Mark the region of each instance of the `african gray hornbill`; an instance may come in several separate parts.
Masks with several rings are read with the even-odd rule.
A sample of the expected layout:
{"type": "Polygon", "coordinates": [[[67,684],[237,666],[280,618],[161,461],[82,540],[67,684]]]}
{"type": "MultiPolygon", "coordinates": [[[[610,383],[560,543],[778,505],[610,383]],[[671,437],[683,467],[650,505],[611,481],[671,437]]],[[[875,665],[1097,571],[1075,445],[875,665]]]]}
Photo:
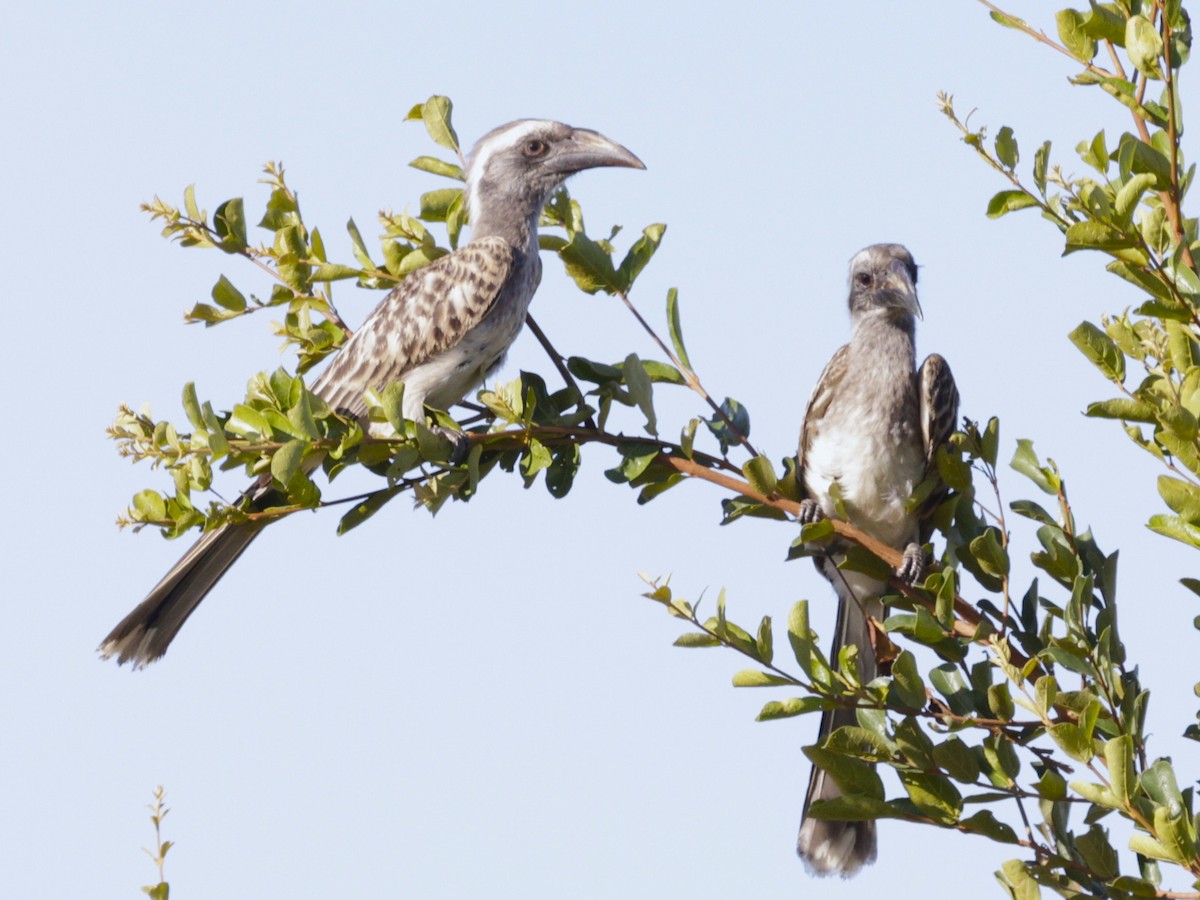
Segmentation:
{"type": "MultiPolygon", "coordinates": [[[[916,369],[915,319],[922,315],[916,291],[917,269],[907,248],[896,244],[877,244],[860,251],[850,262],[849,293],[852,332],[850,341],[836,352],[821,374],[806,410],[799,445],[799,477],[804,494],[799,518],[805,523],[835,515],[839,501],[849,523],[904,554],[895,576],[910,585],[922,580],[926,565],[922,544],[930,534],[929,515],[945,492],[936,491],[930,501],[913,510],[908,502],[916,487],[936,470],[935,453],[954,431],[959,397],[950,369],[942,357],[933,353],[916,369]]],[[[813,766],[797,843],[798,853],[814,874],[849,876],[876,858],[876,830],[874,821],[818,820],[807,815],[812,801],[833,799],[841,793],[831,776],[813,766]]],[[[867,618],[883,620],[885,609],[879,598],[886,585],[863,574],[837,568],[840,558],[837,541],[815,558],[819,569],[839,595],[836,630],[830,658],[835,664],[841,647],[855,644],[859,677],[865,684],[879,673],[867,618]]],[[[819,741],[841,726],[857,724],[855,709],[842,707],[823,712],[819,741]]]]}
{"type": "MultiPolygon", "coordinates": [[[[568,176],[586,169],[607,166],[646,168],[634,154],[598,133],[552,121],[524,119],[489,131],[474,147],[466,173],[465,196],[471,224],[471,242],[411,274],[382,300],[312,385],[312,390],[332,407],[357,418],[366,414],[365,390],[404,381],[403,415],[423,421],[425,404],[444,410],[459,401],[497,368],[520,331],[541,276],[537,224],[544,204],[568,176]]],[[[129,615],[116,626],[99,647],[100,654],[140,668],[162,656],[188,617],[264,526],[243,522],[222,526],[203,535],[129,615]]],[[[268,476],[248,489],[242,501],[252,506],[272,493],[268,476]]]]}

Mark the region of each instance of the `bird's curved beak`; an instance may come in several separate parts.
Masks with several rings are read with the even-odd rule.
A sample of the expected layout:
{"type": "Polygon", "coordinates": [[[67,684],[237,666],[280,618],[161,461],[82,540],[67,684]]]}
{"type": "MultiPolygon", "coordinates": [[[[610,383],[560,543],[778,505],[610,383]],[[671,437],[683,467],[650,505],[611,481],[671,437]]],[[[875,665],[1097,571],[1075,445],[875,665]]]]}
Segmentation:
{"type": "Polygon", "coordinates": [[[923,319],[923,313],[917,296],[916,289],[907,267],[901,260],[893,260],[888,265],[883,278],[883,292],[888,306],[905,310],[919,319],[923,319]]]}
{"type": "Polygon", "coordinates": [[[646,168],[640,159],[624,147],[610,140],[597,132],[587,129],[576,128],[568,139],[560,144],[559,149],[552,159],[547,160],[547,167],[558,173],[569,174],[596,167],[626,167],[638,169],[646,168]]]}

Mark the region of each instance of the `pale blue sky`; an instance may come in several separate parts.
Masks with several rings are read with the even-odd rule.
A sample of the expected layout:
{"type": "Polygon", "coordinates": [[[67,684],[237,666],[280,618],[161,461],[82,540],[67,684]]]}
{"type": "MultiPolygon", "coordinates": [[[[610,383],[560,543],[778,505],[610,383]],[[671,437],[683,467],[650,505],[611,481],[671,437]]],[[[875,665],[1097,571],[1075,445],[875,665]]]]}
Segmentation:
{"type": "MultiPolygon", "coordinates": [[[[920,348],[949,358],[971,417],[1001,416],[1005,456],[1023,436],[1063,466],[1079,520],[1094,523],[1102,548],[1121,548],[1125,637],[1152,695],[1153,748],[1195,773],[1196,747],[1176,737],[1193,717],[1194,601],[1175,581],[1194,572],[1194,556],[1143,529],[1156,506],[1153,465],[1112,427],[1078,414],[1109,391],[1064,337],[1082,319],[1138,303],[1137,294],[1103,272],[1100,257],[1060,258],[1057,235],[1030,212],[993,224],[982,213],[1001,182],[975,160],[934,107],[935,91],[946,88],[983,123],[1014,126],[1027,160],[1044,137],[1071,170],[1073,145],[1104,125],[1113,136],[1129,126],[1116,105],[1067,85],[1070,63],[993,24],[973,2],[821,4],[355,4],[216,3],[26,4],[9,11],[0,42],[5,163],[0,178],[8,340],[2,363],[10,394],[3,535],[8,650],[1,660],[0,897],[133,897],[155,874],[140,850],[152,838],[144,807],[157,783],[169,790],[169,879],[178,898],[477,897],[921,897],[995,891],[990,872],[1011,854],[980,839],[884,822],[879,862],[852,883],[810,881],[792,851],[816,719],[755,724],[760,704],[783,694],[732,690],[733,654],[672,649],[679,625],[639,595],[638,571],[668,575],[686,597],[727,586],[732,618],[749,624],[809,597],[827,635],[834,604],[809,564],[783,564],[791,530],[755,521],[719,529],[719,491],[684,485],[644,509],[600,474],[613,458],[595,451],[567,501],[494,477],[472,504],[447,507],[435,521],[397,501],[362,530],[337,540],[335,514],[302,516],[271,529],[214,592],[162,662],[139,674],[97,661],[93,648],[187,546],[118,532],[112,522],[134,491],[161,476],[118,459],[102,432],[122,400],[179,418],[183,382],[227,408],[253,372],[278,365],[277,340],[257,317],[207,332],[180,319],[222,271],[248,291],[265,284],[236,259],[169,246],[136,206],[156,193],[172,201],[192,182],[207,209],[234,194],[260,206],[259,165],[279,158],[333,252],[348,256],[347,217],[373,236],[377,209],[410,205],[439,180],[405,167],[431,145],[403,113],[434,92],[451,95],[463,143],[514,117],[549,117],[600,130],[639,154],[649,170],[588,172],[571,182],[594,232],[668,222],[665,244],[634,295],[657,323],[668,286],[679,286],[691,356],[709,387],[750,407],[755,442],[777,459],[792,451],[805,400],[826,359],[846,337],[845,262],[873,241],[905,242],[922,266],[920,348]]],[[[561,349],[604,359],[654,351],[615,302],[579,295],[551,257],[533,312],[561,349]]],[[[548,365],[527,334],[514,347],[505,375],[548,365]]],[[[360,318],[379,296],[340,288],[342,311],[360,318]]],[[[1052,29],[1055,5],[1024,0],[1012,9],[1052,29]]],[[[664,423],[702,411],[691,399],[663,400],[664,423]]],[[[1033,489],[1006,471],[1010,500],[1033,489]]]]}

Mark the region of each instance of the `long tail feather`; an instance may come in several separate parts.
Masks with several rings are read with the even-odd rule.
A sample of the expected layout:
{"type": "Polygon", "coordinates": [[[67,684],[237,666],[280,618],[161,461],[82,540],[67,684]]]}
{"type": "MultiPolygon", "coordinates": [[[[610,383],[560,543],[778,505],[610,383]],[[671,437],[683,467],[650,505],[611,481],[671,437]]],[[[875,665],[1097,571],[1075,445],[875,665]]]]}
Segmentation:
{"type": "Polygon", "coordinates": [[[223,526],[203,535],[175,565],[139,605],[117,625],[101,644],[98,651],[103,658],[115,657],[120,665],[131,661],[138,670],[161,657],[186,620],[228,569],[232,566],[262,529],[260,525],[241,522],[223,526]]]}
{"type": "MultiPolygon", "coordinates": [[[[875,821],[848,821],[815,819],[807,814],[814,800],[828,800],[841,796],[841,791],[827,773],[814,765],[806,795],[797,843],[797,852],[811,873],[823,876],[837,874],[847,878],[875,860],[877,848],[875,821]]],[[[877,676],[877,666],[866,617],[852,594],[865,595],[845,584],[834,581],[839,597],[835,638],[830,659],[835,664],[842,646],[853,644],[858,647],[859,674],[864,683],[877,676]]],[[[823,741],[830,733],[843,726],[857,724],[856,711],[850,708],[840,707],[823,712],[817,741],[823,741]]],[[[865,613],[879,617],[883,607],[872,597],[864,605],[865,613]]],[[[851,574],[835,570],[832,580],[851,574]]]]}

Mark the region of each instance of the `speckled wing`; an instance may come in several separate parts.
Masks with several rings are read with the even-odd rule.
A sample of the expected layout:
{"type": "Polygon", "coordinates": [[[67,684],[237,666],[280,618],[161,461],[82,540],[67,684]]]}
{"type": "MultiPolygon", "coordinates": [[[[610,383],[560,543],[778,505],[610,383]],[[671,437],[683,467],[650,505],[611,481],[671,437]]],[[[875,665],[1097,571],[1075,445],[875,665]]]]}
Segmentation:
{"type": "Polygon", "coordinates": [[[799,439],[797,478],[802,495],[806,493],[804,489],[804,473],[805,457],[829,407],[848,371],[849,345],[844,345],[834,355],[827,364],[815,386],[806,409],[799,439]]]}
{"type": "Polygon", "coordinates": [[[367,389],[402,379],[407,372],[455,346],[491,312],[513,268],[516,252],[506,239],[484,236],[414,272],[385,297],[312,385],[312,390],[333,407],[360,418],[367,411],[363,395],[367,389]]]}
{"type": "Polygon", "coordinates": [[[925,359],[918,373],[919,385],[919,412],[927,474],[936,467],[936,449],[947,441],[955,429],[958,416],[959,394],[952,374],[946,361],[939,354],[932,354],[925,359]]]}

